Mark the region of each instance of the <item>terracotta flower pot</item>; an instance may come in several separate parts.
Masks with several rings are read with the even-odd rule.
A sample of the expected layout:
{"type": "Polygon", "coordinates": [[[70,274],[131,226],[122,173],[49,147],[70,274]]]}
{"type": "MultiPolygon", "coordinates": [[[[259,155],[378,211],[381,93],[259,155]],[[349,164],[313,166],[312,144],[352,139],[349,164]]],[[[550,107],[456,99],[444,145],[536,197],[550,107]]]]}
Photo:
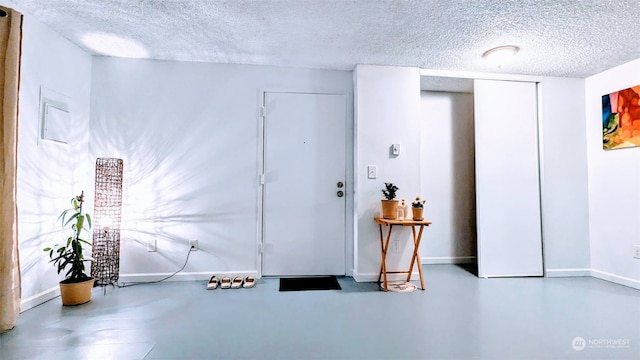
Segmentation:
{"type": "Polygon", "coordinates": [[[396,219],[397,217],[397,209],[399,201],[397,200],[381,200],[382,204],[382,217],[385,219],[396,219]]]}
{"type": "Polygon", "coordinates": [[[91,300],[92,290],[94,284],[95,278],[90,279],[82,282],[72,283],[64,283],[64,281],[59,284],[60,288],[62,303],[65,306],[78,305],[86,303],[91,300]]]}
{"type": "Polygon", "coordinates": [[[421,208],[412,207],[412,216],[413,220],[420,221],[424,219],[423,216],[423,212],[424,208],[420,207],[421,208]]]}

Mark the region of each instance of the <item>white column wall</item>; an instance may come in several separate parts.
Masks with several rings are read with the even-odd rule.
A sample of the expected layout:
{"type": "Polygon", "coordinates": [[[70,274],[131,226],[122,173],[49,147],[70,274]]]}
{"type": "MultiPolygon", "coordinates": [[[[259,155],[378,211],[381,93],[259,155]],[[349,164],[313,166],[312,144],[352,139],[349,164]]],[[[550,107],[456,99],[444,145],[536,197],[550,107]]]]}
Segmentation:
{"type": "MultiPolygon", "coordinates": [[[[420,194],[420,80],[418,68],[363,65],[358,65],[354,72],[354,80],[356,152],[355,166],[356,186],[356,212],[355,263],[354,276],[357,281],[373,281],[377,279],[381,261],[380,252],[379,230],[372,218],[380,215],[382,191],[385,182],[392,182],[399,187],[398,198],[409,200],[420,194]],[[377,166],[377,179],[367,179],[367,168],[370,164],[377,166]],[[391,156],[389,149],[394,142],[400,144],[400,155],[396,157],[391,156]]],[[[412,248],[410,230],[396,227],[393,231],[400,241],[400,252],[389,252],[388,270],[401,270],[408,269],[412,248]]],[[[424,240],[428,241],[429,234],[426,228],[424,240]]]]}

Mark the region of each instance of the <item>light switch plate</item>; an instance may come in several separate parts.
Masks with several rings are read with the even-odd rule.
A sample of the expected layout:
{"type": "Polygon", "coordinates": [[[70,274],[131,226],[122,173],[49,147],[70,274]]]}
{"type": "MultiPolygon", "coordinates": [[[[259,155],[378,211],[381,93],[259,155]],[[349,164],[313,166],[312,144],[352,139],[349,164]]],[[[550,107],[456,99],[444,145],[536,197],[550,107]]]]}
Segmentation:
{"type": "Polygon", "coordinates": [[[368,179],[376,179],[377,177],[377,166],[373,165],[369,165],[367,168],[368,179]]]}

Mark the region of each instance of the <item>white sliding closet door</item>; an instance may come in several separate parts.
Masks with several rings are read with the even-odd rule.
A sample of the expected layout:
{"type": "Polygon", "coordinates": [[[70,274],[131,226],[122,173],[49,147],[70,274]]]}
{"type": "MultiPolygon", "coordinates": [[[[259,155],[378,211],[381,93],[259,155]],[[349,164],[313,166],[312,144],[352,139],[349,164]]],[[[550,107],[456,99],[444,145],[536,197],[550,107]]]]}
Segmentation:
{"type": "Polygon", "coordinates": [[[541,222],[539,172],[537,94],[536,83],[483,80],[476,80],[474,91],[476,178],[476,196],[478,256],[478,271],[480,277],[529,276],[543,276],[541,222]]]}

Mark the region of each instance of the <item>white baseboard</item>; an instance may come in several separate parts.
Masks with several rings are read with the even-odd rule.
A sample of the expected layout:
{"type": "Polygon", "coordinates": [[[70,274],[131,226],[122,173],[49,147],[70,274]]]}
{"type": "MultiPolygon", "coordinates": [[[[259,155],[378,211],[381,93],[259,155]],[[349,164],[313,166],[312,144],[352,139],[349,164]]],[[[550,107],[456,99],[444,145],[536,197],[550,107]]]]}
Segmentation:
{"type": "Polygon", "coordinates": [[[21,300],[20,309],[20,313],[30,309],[35,307],[60,295],[60,291],[59,286],[55,287],[32,296],[21,300]]]}
{"type": "Polygon", "coordinates": [[[594,269],[591,269],[591,276],[599,279],[615,283],[621,285],[629,287],[640,290],[640,281],[633,279],[613,274],[598,270],[594,269]]]}
{"type": "Polygon", "coordinates": [[[478,275],[478,277],[483,279],[496,278],[515,278],[536,277],[542,277],[545,275],[541,273],[540,274],[532,273],[534,274],[528,273],[523,273],[519,274],[515,273],[516,274],[488,274],[478,275]]]}
{"type": "MultiPolygon", "coordinates": [[[[214,273],[206,272],[179,273],[164,281],[190,281],[209,280],[212,275],[216,275],[219,279],[224,276],[232,278],[239,276],[243,277],[250,276],[258,277],[257,271],[231,271],[229,272],[216,272],[214,273]]],[[[54,298],[60,296],[59,286],[52,288],[27,298],[21,299],[20,308],[20,312],[26,311],[54,298]]],[[[171,273],[155,273],[153,274],[128,274],[120,275],[119,280],[119,284],[139,282],[157,281],[171,275],[171,273]]]]}
{"type": "Polygon", "coordinates": [[[587,277],[591,276],[591,269],[587,268],[568,268],[566,269],[545,269],[545,277],[587,277]]]}
{"type": "MultiPolygon", "coordinates": [[[[253,270],[247,271],[237,271],[215,272],[181,272],[163,281],[192,281],[209,280],[212,275],[216,275],[219,279],[224,276],[232,278],[239,276],[243,277],[250,276],[258,277],[257,271],[253,270]]],[[[142,282],[157,281],[171,275],[171,273],[155,273],[151,274],[121,274],[119,277],[119,283],[122,284],[138,282],[142,282]]]]}
{"type": "Polygon", "coordinates": [[[420,262],[424,265],[439,264],[463,264],[476,263],[476,256],[460,256],[456,257],[422,257],[420,262]]]}
{"type": "MultiPolygon", "coordinates": [[[[363,273],[361,274],[354,271],[353,273],[353,277],[356,282],[377,282],[379,274],[377,273],[363,273]]],[[[387,274],[387,281],[406,281],[406,274],[387,274]]],[[[413,281],[419,281],[419,275],[418,271],[413,271],[410,280],[413,281]]]]}
{"type": "MultiPolygon", "coordinates": [[[[424,265],[451,264],[459,264],[476,263],[476,256],[464,256],[462,257],[421,257],[421,264],[424,265]]],[[[376,282],[378,278],[378,273],[359,273],[354,269],[352,272],[354,280],[357,282],[376,282]]],[[[406,274],[388,274],[387,277],[388,281],[402,281],[406,279],[406,274]]],[[[413,270],[410,280],[413,281],[419,281],[419,275],[418,270],[413,270]]]]}
{"type": "MultiPolygon", "coordinates": [[[[366,279],[366,278],[362,276],[361,276],[354,268],[352,272],[352,276],[354,280],[354,281],[359,282],[371,282],[366,279]]],[[[372,280],[375,281],[376,279],[372,280]]]]}

